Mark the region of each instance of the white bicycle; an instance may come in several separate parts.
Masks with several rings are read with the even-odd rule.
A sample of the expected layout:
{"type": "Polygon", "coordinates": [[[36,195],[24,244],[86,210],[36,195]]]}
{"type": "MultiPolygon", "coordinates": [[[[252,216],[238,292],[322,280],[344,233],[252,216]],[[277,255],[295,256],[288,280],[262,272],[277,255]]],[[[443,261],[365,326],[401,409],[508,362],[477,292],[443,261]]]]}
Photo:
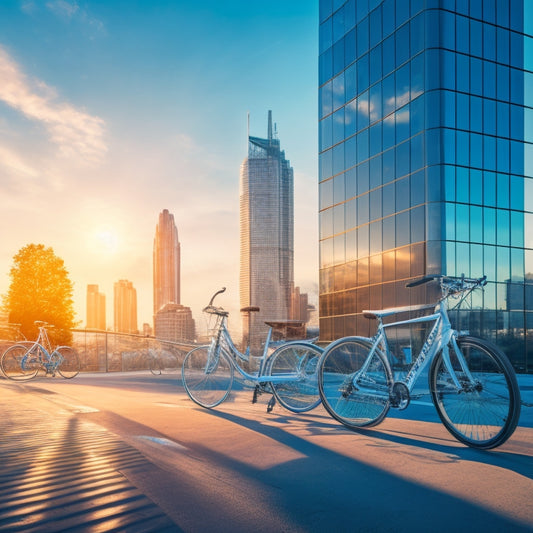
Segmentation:
{"type": "Polygon", "coordinates": [[[407,285],[411,287],[436,279],[440,281],[442,295],[431,315],[385,324],[383,319],[397,313],[427,309],[434,306],[424,305],[363,312],[364,316],[378,321],[377,333],[373,338],[349,337],[337,340],[326,348],[319,363],[318,376],[320,396],[327,411],[338,421],[351,429],[374,426],[385,418],[390,407],[404,410],[409,404],[414,384],[430,361],[429,388],[434,405],[443,424],[454,437],[469,446],[487,450],[503,444],[514,432],[520,415],[521,400],[515,372],[505,354],[489,342],[452,329],[448,315],[448,299],[454,298],[459,300],[457,308],[472,291],[486,285],[486,277],[475,279],[459,277],[430,276],[407,285]],[[390,362],[391,356],[387,334],[388,328],[424,322],[435,322],[417,357],[413,359],[405,379],[395,382],[390,362]]]}
{"type": "MultiPolygon", "coordinates": [[[[216,322],[210,346],[196,347],[188,353],[183,362],[182,371],[183,384],[190,398],[199,405],[206,408],[216,407],[226,399],[231,391],[236,370],[246,381],[254,384],[253,403],[257,400],[259,394],[265,392],[273,394],[267,408],[270,412],[277,398],[282,406],[293,412],[304,412],[312,409],[320,403],[316,373],[317,365],[322,349],[311,343],[302,341],[287,342],[268,355],[268,351],[272,332],[272,324],[267,322],[270,327],[259,364],[259,371],[252,372],[246,371],[239,362],[250,363],[250,347],[243,354],[235,347],[227,327],[228,312],[212,304],[216,296],[226,290],[223,288],[214,294],[204,312],[215,316],[216,322]]],[[[259,311],[258,307],[248,307],[240,310],[247,313],[259,311]]]]}

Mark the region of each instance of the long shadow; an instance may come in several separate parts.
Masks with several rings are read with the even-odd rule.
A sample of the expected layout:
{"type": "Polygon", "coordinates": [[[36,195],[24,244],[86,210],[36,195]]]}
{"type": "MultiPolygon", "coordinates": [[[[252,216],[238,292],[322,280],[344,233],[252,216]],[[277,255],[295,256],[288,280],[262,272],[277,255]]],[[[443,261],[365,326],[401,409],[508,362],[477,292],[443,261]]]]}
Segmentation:
{"type": "MultiPolygon", "coordinates": [[[[315,418],[308,422],[305,428],[311,435],[322,436],[333,436],[332,430],[356,436],[359,435],[378,439],[384,443],[391,443],[403,445],[414,446],[418,448],[445,454],[461,460],[480,463],[507,469],[533,480],[533,461],[531,457],[522,454],[498,450],[499,451],[480,450],[463,446],[452,446],[417,438],[415,434],[401,435],[397,432],[392,434],[373,429],[350,430],[334,422],[318,422],[315,418]]],[[[308,446],[315,446],[307,441],[289,433],[280,428],[265,425],[258,421],[247,419],[231,413],[212,410],[213,415],[243,426],[260,434],[265,435],[285,445],[301,450],[308,446]]],[[[277,420],[289,423],[296,418],[292,415],[280,415],[277,420]]],[[[297,419],[301,425],[303,415],[298,415],[297,419]]]]}
{"type": "MultiPolygon", "coordinates": [[[[278,488],[271,497],[275,499],[275,504],[307,531],[411,531],[453,532],[532,531],[533,524],[527,525],[498,514],[486,508],[422,484],[407,480],[378,468],[330,450],[288,433],[281,428],[263,425],[259,422],[221,411],[212,411],[214,416],[242,426],[268,437],[306,456],[302,458],[281,463],[266,469],[261,469],[207,447],[195,445],[195,450],[200,451],[210,460],[253,480],[260,479],[262,484],[278,488]]],[[[486,453],[439,445],[428,445],[414,439],[397,437],[371,432],[372,436],[399,443],[415,445],[453,455],[460,459],[475,460],[506,467],[486,453]]]]}

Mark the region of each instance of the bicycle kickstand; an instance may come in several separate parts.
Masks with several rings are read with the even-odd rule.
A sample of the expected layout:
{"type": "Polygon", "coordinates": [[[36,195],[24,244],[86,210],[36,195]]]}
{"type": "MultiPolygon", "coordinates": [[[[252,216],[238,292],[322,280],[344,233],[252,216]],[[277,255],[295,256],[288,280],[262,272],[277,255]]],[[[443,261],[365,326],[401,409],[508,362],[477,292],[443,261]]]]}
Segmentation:
{"type": "Polygon", "coordinates": [[[267,413],[270,413],[273,409],[276,403],[276,399],[274,395],[273,394],[269,401],[267,407],[267,413]]]}
{"type": "Polygon", "coordinates": [[[257,384],[254,389],[252,401],[252,405],[253,404],[257,403],[258,397],[262,392],[261,388],[259,384],[257,384]]]}

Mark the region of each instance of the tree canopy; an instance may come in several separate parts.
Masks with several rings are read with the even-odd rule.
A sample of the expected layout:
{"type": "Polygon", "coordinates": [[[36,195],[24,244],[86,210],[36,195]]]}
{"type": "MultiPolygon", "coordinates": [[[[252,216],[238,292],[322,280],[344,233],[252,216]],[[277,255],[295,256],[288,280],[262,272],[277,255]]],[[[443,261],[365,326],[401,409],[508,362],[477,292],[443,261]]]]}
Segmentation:
{"type": "Polygon", "coordinates": [[[10,272],[10,287],[4,298],[4,307],[9,315],[9,321],[21,325],[21,332],[30,340],[35,340],[39,331],[34,321],[43,321],[55,327],[48,332],[51,339],[55,344],[66,344],[71,341],[72,335],[70,330],[75,326],[73,302],[73,286],[63,260],[56,256],[52,248],[39,244],[29,244],[21,249],[14,257],[14,262],[10,272]]]}

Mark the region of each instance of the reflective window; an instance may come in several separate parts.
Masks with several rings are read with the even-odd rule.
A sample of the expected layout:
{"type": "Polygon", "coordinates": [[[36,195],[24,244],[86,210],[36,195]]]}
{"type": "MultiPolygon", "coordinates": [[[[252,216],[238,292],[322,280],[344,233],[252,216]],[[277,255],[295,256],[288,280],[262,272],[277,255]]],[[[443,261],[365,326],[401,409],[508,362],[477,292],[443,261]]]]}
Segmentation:
{"type": "Polygon", "coordinates": [[[333,180],[330,179],[319,184],[320,208],[323,209],[332,205],[333,203],[333,180]]]}
{"type": "MultiPolygon", "coordinates": [[[[333,203],[336,204],[345,201],[345,177],[344,173],[341,174],[333,178],[333,203]]],[[[342,231],[338,226],[335,228],[335,232],[342,231]]]]}
{"type": "Polygon", "coordinates": [[[357,24],[357,29],[356,33],[357,39],[357,55],[360,56],[367,52],[369,49],[369,18],[367,17],[357,24]]]}
{"type": "Polygon", "coordinates": [[[481,243],[483,242],[483,211],[481,207],[477,206],[470,206],[470,242],[481,243]]]}
{"type": "Polygon", "coordinates": [[[323,239],[332,235],[333,233],[333,209],[328,209],[321,212],[320,215],[320,227],[321,231],[320,234],[320,238],[323,239]]]}
{"type": "Polygon", "coordinates": [[[353,135],[357,130],[357,100],[354,100],[347,104],[344,111],[345,115],[344,121],[345,120],[344,126],[345,130],[345,137],[347,138],[353,135]]]}
{"type": "MultiPolygon", "coordinates": [[[[410,54],[409,45],[409,25],[404,25],[395,32],[395,38],[396,66],[399,66],[409,59],[410,54]]],[[[400,3],[405,4],[405,1],[400,3]]],[[[398,4],[396,5],[397,9],[398,9],[398,4]]],[[[398,10],[397,13],[398,16],[398,10]]]]}
{"type": "Polygon", "coordinates": [[[370,25],[369,31],[370,43],[370,48],[374,47],[378,43],[382,40],[382,10],[381,6],[370,13],[369,23],[370,25]]]}
{"type": "Polygon", "coordinates": [[[356,62],[357,68],[357,92],[360,93],[369,87],[369,55],[365,54],[356,62]]]}

